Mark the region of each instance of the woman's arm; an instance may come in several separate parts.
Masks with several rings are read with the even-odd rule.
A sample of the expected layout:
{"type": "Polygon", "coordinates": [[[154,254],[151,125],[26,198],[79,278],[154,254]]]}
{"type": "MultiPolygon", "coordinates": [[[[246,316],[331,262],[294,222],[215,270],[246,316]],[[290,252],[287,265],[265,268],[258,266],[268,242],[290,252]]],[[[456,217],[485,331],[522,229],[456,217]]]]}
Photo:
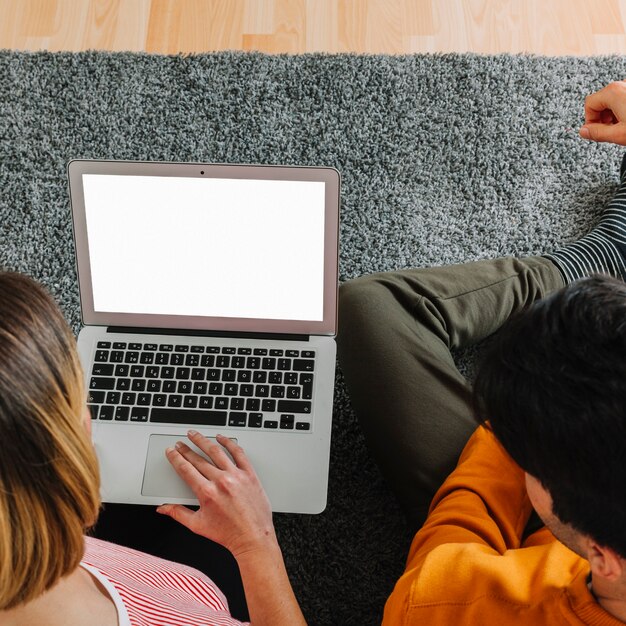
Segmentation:
{"type": "Polygon", "coordinates": [[[216,444],[196,431],[189,431],[188,437],[212,462],[208,461],[182,442],[166,451],[167,458],[180,477],[190,486],[200,503],[200,510],[194,511],[180,505],[163,505],[156,510],[171,517],[194,532],[223,545],[231,552],[239,564],[252,626],[297,626],[306,624],[290,584],[273,526],[270,503],[256,474],[242,448],[226,437],[218,435],[216,444]]]}

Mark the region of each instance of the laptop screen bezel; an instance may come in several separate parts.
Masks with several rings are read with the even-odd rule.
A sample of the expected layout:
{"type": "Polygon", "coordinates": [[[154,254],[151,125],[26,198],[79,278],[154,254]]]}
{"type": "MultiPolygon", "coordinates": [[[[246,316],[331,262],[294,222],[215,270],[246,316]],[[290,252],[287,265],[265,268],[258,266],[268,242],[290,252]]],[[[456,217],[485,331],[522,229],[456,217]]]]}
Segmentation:
{"type": "Polygon", "coordinates": [[[337,326],[338,255],[340,176],[336,169],[327,167],[256,165],[236,165],[195,163],[87,160],[78,159],[68,162],[68,176],[82,319],[84,325],[118,326],[135,328],[176,329],[191,331],[211,331],[231,333],[261,333],[326,335],[335,336],[337,326]],[[95,311],[83,184],[85,174],[108,175],[278,180],[323,182],[325,187],[323,297],[323,320],[298,320],[191,316],[95,311]]]}

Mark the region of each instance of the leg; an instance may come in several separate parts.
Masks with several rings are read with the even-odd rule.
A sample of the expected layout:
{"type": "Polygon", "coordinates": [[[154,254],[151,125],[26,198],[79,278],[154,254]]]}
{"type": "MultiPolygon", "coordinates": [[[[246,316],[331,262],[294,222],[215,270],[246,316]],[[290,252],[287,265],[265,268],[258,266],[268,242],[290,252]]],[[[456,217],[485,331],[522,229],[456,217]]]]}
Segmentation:
{"type": "Polygon", "coordinates": [[[603,212],[598,223],[591,232],[579,240],[564,246],[547,255],[560,269],[565,279],[570,282],[593,273],[606,274],[626,280],[626,153],[622,160],[620,171],[620,184],[616,193],[603,212]]]}
{"type": "Polygon", "coordinates": [[[469,346],[494,333],[511,314],[565,284],[555,264],[545,258],[534,257],[522,260],[508,258],[447,267],[376,274],[347,282],[340,287],[338,348],[340,362],[354,407],[373,455],[413,521],[421,525],[435,491],[454,467],[462,449],[475,426],[472,416],[470,387],[455,366],[450,350],[469,346]]]}

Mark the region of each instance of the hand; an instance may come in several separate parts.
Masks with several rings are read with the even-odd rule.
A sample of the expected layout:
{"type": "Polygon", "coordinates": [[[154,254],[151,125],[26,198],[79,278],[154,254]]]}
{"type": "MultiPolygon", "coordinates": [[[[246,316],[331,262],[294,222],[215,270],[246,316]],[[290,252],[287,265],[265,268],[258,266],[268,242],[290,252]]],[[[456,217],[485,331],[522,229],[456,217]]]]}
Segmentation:
{"type": "Polygon", "coordinates": [[[626,145],[626,81],[617,81],[611,83],[599,91],[588,96],[585,101],[585,123],[580,130],[581,137],[599,142],[609,142],[621,145],[626,145]]]}
{"type": "Polygon", "coordinates": [[[190,430],[187,437],[212,460],[212,464],[181,441],[166,450],[166,456],[179,476],[187,483],[199,500],[200,508],[194,511],[184,506],[167,504],[157,508],[157,512],[168,515],[194,532],[219,543],[231,551],[236,558],[245,553],[276,542],[275,538],[270,503],[253,468],[241,447],[222,435],[217,436],[218,445],[195,431],[190,430]],[[225,449],[229,452],[233,460],[226,454],[225,449]]]}

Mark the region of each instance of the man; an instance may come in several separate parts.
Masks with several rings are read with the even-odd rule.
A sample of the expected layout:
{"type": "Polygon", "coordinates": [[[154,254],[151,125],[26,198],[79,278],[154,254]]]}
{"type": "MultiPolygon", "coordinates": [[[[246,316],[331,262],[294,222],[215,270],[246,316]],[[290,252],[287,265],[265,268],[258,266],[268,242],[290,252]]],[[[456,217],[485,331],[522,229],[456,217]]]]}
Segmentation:
{"type": "MultiPolygon", "coordinates": [[[[412,519],[419,525],[430,512],[411,545],[405,571],[385,607],[384,624],[482,624],[626,624],[626,283],[626,157],[622,164],[619,190],[590,234],[544,257],[498,259],[456,266],[375,274],[341,285],[339,355],[352,401],[374,456],[412,519]],[[450,350],[466,348],[501,329],[489,343],[472,391],[455,366],[450,350]],[[533,522],[533,508],[546,526],[533,522]],[[458,465],[432,497],[458,460],[458,465]]],[[[586,99],[583,138],[626,145],[626,83],[614,83],[586,99]]]]}

